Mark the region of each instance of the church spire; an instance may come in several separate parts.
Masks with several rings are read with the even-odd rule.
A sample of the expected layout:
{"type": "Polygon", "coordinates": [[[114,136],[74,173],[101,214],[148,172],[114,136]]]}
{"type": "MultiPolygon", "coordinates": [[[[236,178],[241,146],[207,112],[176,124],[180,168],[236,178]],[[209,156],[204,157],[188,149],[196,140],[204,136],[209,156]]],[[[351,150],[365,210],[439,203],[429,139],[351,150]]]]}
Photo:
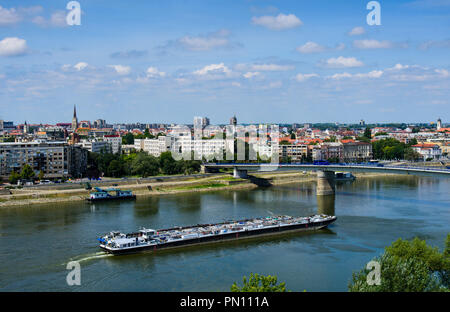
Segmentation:
{"type": "Polygon", "coordinates": [[[74,112],[72,120],[72,130],[75,131],[78,127],[78,120],[76,114],[76,107],[74,104],[74,112]]]}

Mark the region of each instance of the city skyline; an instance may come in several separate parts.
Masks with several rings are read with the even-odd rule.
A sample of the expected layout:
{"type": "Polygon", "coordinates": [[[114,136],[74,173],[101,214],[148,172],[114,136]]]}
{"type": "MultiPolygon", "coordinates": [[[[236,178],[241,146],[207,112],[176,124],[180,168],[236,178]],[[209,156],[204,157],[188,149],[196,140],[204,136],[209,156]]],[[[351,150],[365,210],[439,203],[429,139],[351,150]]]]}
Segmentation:
{"type": "Polygon", "coordinates": [[[32,123],[70,122],[73,113],[68,108],[76,105],[80,120],[101,118],[113,123],[149,122],[191,124],[193,116],[207,116],[215,124],[228,123],[229,118],[236,113],[240,123],[312,123],[327,122],[356,123],[363,118],[368,124],[378,122],[428,123],[439,118],[448,120],[450,80],[448,58],[450,1],[411,1],[381,2],[381,26],[370,26],[366,24],[367,1],[326,2],[320,1],[264,1],[216,2],[206,6],[200,1],[155,3],[139,2],[132,7],[121,1],[80,2],[83,13],[80,26],[67,26],[65,19],[67,0],[43,4],[38,1],[28,1],[26,5],[19,5],[14,1],[2,1],[0,12],[0,119],[32,123]]]}

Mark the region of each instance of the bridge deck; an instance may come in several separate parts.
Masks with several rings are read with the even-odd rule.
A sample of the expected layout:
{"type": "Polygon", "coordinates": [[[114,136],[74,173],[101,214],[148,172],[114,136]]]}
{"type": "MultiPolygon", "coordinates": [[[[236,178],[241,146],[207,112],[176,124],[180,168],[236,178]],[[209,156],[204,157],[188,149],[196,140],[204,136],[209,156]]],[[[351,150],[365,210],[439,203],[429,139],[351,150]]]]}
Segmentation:
{"type": "Polygon", "coordinates": [[[234,168],[242,170],[255,171],[273,171],[286,169],[310,171],[314,170],[327,171],[337,171],[360,172],[378,172],[402,174],[427,175],[439,175],[450,176],[450,169],[444,168],[415,167],[399,166],[391,166],[387,165],[383,166],[371,165],[345,164],[314,165],[312,164],[282,164],[260,163],[251,163],[247,164],[239,163],[204,163],[205,168],[218,169],[234,169],[234,168]]]}

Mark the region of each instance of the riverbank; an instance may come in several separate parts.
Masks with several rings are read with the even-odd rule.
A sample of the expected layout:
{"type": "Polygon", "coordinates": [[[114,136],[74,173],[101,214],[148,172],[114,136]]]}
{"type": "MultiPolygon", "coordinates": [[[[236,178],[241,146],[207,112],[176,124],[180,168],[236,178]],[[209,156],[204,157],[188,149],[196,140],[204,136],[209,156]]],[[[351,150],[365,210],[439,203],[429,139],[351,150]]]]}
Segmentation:
{"type": "MultiPolygon", "coordinates": [[[[174,179],[172,176],[169,180],[159,179],[154,179],[149,182],[148,179],[137,179],[130,181],[115,181],[99,186],[103,188],[114,187],[130,190],[135,194],[138,200],[144,197],[172,194],[226,190],[250,189],[264,186],[277,185],[300,182],[304,183],[317,181],[315,173],[309,172],[284,172],[253,173],[250,179],[244,179],[234,178],[229,174],[206,175],[201,177],[190,178],[181,176],[174,179]]],[[[0,208],[62,202],[84,201],[92,190],[86,190],[82,184],[74,184],[67,186],[54,185],[43,188],[34,187],[18,189],[12,189],[10,194],[4,195],[0,195],[0,208]]],[[[373,173],[357,173],[355,177],[376,177],[389,175],[393,174],[373,173]]],[[[94,182],[92,186],[96,186],[94,182]]]]}

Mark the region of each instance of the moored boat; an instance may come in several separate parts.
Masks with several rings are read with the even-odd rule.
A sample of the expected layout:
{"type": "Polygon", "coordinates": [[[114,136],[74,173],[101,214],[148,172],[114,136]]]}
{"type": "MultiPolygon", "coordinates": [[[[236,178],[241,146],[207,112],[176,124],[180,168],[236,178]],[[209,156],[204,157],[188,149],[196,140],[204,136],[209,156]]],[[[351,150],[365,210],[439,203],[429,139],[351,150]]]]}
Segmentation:
{"type": "Polygon", "coordinates": [[[96,192],[91,192],[89,198],[86,198],[86,200],[92,202],[108,200],[127,199],[134,199],[137,197],[129,190],[122,190],[113,188],[107,189],[96,188],[96,192]]]}

